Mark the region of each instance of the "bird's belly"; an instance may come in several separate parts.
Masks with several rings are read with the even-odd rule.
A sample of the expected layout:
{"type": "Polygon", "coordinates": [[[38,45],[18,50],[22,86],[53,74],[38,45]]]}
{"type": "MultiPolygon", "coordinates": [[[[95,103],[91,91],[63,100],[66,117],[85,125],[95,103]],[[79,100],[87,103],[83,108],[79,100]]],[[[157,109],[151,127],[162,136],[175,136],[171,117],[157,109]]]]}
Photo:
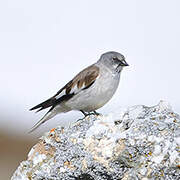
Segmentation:
{"type": "Polygon", "coordinates": [[[89,112],[98,109],[103,106],[110,100],[117,89],[119,82],[119,78],[114,78],[111,76],[103,80],[99,79],[89,88],[76,95],[66,103],[69,108],[70,106],[72,110],[85,110],[83,111],[89,112]]]}

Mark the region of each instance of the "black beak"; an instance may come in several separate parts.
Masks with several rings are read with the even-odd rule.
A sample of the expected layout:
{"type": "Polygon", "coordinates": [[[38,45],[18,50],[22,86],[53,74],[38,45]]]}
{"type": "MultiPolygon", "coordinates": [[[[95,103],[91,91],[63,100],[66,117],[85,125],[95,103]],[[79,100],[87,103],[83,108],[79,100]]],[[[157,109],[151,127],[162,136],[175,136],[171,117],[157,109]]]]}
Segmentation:
{"type": "Polygon", "coordinates": [[[121,60],[123,61],[120,61],[120,66],[129,66],[125,60],[121,60]]]}

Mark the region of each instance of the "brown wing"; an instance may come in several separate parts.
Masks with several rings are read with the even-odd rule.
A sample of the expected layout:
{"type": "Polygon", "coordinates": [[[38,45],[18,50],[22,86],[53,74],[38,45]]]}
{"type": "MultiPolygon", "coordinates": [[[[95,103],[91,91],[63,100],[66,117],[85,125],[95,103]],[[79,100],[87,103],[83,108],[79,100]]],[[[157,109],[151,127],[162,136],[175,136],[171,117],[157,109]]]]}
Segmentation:
{"type": "Polygon", "coordinates": [[[51,106],[53,107],[60,103],[69,99],[81,91],[89,88],[95,81],[99,74],[99,68],[95,65],[93,64],[82,71],[78,74],[69,82],[62,88],[51,98],[45,101],[30,109],[31,110],[39,109],[37,112],[47,108],[51,106]]]}

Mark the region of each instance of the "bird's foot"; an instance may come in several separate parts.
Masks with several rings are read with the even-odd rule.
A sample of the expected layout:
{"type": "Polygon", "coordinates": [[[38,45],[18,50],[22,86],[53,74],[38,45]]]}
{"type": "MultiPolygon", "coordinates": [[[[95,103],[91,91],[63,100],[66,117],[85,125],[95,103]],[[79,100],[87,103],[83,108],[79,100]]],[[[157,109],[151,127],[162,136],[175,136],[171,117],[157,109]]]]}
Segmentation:
{"type": "Polygon", "coordinates": [[[91,114],[85,112],[82,110],[80,110],[86,118],[88,116],[91,114]]]}
{"type": "Polygon", "coordinates": [[[96,111],[93,111],[93,114],[98,116],[101,115],[101,114],[96,111]]]}
{"type": "Polygon", "coordinates": [[[96,116],[100,115],[101,115],[101,114],[95,111],[94,111],[87,113],[82,110],[81,111],[85,117],[92,115],[98,115],[96,116]]]}

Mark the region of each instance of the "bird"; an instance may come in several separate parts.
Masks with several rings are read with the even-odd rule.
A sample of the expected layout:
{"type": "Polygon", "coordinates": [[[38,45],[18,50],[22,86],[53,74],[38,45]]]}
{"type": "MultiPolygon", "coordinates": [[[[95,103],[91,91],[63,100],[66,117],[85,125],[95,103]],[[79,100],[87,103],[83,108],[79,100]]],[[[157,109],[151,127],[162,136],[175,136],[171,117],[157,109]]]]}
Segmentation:
{"type": "Polygon", "coordinates": [[[37,105],[30,109],[30,111],[37,110],[36,112],[49,108],[45,115],[32,127],[29,132],[32,132],[42,124],[56,115],[60,113],[65,113],[73,110],[82,112],[85,117],[91,114],[98,115],[100,114],[96,110],[100,108],[106,104],[112,97],[116,91],[118,87],[122,70],[125,66],[129,66],[125,60],[125,56],[120,53],[114,51],[110,51],[102,54],[96,63],[89,66],[83,70],[79,73],[71,80],[64,86],[53,96],[45,101],[37,105]]]}

